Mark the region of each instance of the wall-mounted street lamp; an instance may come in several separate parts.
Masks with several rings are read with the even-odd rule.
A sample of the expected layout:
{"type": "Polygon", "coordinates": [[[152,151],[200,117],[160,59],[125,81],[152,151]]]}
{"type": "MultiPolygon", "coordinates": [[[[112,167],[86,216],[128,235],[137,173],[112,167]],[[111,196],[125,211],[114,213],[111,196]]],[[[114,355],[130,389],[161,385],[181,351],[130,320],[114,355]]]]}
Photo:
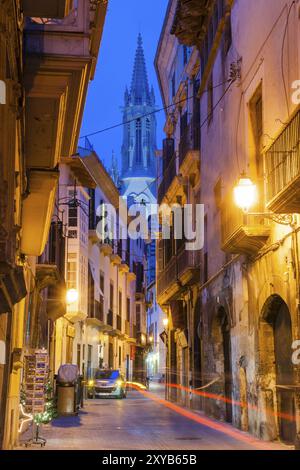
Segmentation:
{"type": "Polygon", "coordinates": [[[257,188],[255,184],[244,174],[242,174],[237,184],[234,189],[234,197],[236,205],[240,208],[246,213],[248,213],[249,209],[254,205],[257,200],[257,188]]]}
{"type": "Polygon", "coordinates": [[[249,212],[250,208],[254,206],[257,201],[258,192],[255,184],[244,172],[240,178],[237,184],[234,188],[234,199],[236,204],[246,215],[262,217],[273,221],[279,224],[284,225],[293,225],[294,219],[292,214],[275,214],[271,212],[249,212]]]}
{"type": "Polygon", "coordinates": [[[166,329],[167,329],[169,322],[168,318],[164,318],[163,321],[163,325],[165,328],[166,329]]]}
{"type": "Polygon", "coordinates": [[[78,301],[79,295],[77,289],[71,288],[73,289],[68,289],[66,295],[66,300],[68,305],[72,304],[78,301]]]}

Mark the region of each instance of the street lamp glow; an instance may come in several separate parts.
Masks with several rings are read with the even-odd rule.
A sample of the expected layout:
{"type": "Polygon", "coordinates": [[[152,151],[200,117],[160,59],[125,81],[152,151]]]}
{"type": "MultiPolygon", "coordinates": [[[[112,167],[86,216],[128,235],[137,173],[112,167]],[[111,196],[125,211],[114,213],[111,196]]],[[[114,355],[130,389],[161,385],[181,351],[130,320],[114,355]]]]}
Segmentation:
{"type": "Polygon", "coordinates": [[[77,302],[78,300],[78,291],[75,289],[68,289],[67,292],[66,296],[67,304],[71,304],[77,302]]]}
{"type": "Polygon", "coordinates": [[[152,334],[150,337],[149,335],[149,342],[152,343],[153,343],[154,338],[153,338],[152,334]]]}
{"type": "Polygon", "coordinates": [[[169,323],[169,322],[168,318],[164,318],[163,320],[163,324],[165,328],[167,328],[169,323]]]}
{"type": "Polygon", "coordinates": [[[248,212],[250,208],[255,204],[257,197],[257,189],[255,184],[246,175],[242,175],[238,183],[234,189],[234,197],[236,205],[240,208],[245,212],[248,212]]]}

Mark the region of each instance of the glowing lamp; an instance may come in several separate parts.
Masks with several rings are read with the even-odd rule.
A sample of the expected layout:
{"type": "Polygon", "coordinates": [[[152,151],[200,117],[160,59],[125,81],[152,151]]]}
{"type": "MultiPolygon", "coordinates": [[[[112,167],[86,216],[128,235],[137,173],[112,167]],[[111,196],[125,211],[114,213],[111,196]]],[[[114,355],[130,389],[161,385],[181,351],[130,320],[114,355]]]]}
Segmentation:
{"type": "Polygon", "coordinates": [[[251,179],[244,175],[242,175],[234,189],[234,197],[236,205],[240,208],[245,212],[248,212],[250,208],[255,204],[257,196],[257,191],[256,186],[251,180],[251,179]]]}
{"type": "Polygon", "coordinates": [[[75,289],[68,289],[67,292],[66,296],[67,304],[71,304],[77,302],[78,300],[78,291],[75,289]]]}
{"type": "Polygon", "coordinates": [[[163,324],[165,328],[167,328],[169,323],[169,322],[168,318],[164,318],[163,320],[163,324]]]}

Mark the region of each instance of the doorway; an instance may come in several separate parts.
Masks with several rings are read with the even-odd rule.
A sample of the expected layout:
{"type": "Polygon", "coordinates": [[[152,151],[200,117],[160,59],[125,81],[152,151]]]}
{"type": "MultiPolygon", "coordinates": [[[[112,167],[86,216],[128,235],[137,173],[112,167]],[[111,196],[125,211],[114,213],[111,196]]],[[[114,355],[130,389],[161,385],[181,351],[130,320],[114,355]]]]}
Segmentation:
{"type": "Polygon", "coordinates": [[[260,360],[263,373],[272,377],[272,382],[274,389],[274,401],[277,402],[278,420],[278,431],[280,439],[287,444],[293,444],[296,436],[295,402],[293,388],[295,381],[293,366],[291,358],[292,332],[292,325],[290,313],[288,307],[281,297],[275,295],[270,297],[264,306],[262,320],[260,324],[261,356],[260,360]]]}
{"type": "Polygon", "coordinates": [[[225,403],[223,411],[225,421],[232,424],[232,370],[231,347],[231,341],[230,324],[228,320],[228,316],[224,308],[220,307],[215,315],[212,326],[212,336],[215,367],[215,372],[221,377],[220,386],[218,387],[218,391],[225,399],[225,403]]]}

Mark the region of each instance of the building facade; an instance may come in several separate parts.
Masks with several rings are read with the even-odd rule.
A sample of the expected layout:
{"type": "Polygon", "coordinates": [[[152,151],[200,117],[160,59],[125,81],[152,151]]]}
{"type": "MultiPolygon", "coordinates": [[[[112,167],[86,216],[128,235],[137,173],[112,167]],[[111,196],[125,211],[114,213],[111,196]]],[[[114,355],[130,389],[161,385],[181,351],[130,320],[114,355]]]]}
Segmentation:
{"type": "MultiPolygon", "coordinates": [[[[156,205],[156,118],[154,113],[156,109],[153,86],[150,90],[148,79],[141,33],[139,34],[137,44],[130,90],[126,89],[124,98],[123,117],[123,134],[121,180],[121,189],[122,195],[127,201],[130,215],[134,216],[138,215],[133,208],[135,203],[144,207],[143,215],[146,221],[152,212],[151,204],[156,205]]],[[[136,370],[141,371],[136,377],[144,380],[146,375],[145,350],[147,330],[146,309],[146,296],[147,286],[153,281],[155,274],[155,242],[145,244],[145,240],[143,237],[129,241],[132,254],[133,270],[136,274],[137,278],[136,316],[142,320],[137,321],[138,338],[143,339],[143,347],[138,346],[136,350],[137,355],[136,370]]]]}
{"type": "MultiPolygon", "coordinates": [[[[185,111],[193,103],[197,107],[188,111],[187,124],[195,119],[199,130],[198,150],[195,159],[200,170],[198,201],[204,204],[204,244],[197,264],[200,280],[195,289],[194,306],[192,317],[193,327],[189,329],[195,362],[189,369],[201,379],[196,388],[193,377],[191,385],[199,390],[191,404],[204,409],[207,413],[267,440],[279,439],[290,444],[297,443],[299,438],[299,365],[293,356],[295,341],[299,339],[299,269],[298,229],[299,221],[298,187],[299,183],[299,105],[293,97],[294,83],[299,77],[299,43],[300,25],[297,5],[293,2],[260,0],[251,3],[240,0],[234,1],[192,2],[187,5],[182,1],[170,1],[156,58],[156,65],[165,104],[174,104],[174,113],[167,115],[166,132],[180,147],[185,146],[187,129],[185,111]],[[236,205],[232,194],[241,174],[247,175],[256,186],[258,196],[255,204],[247,215],[236,205]],[[204,395],[205,390],[211,394],[211,400],[204,395]],[[181,53],[184,59],[173,59],[181,53]],[[185,98],[179,107],[175,103],[185,98]]],[[[178,167],[165,170],[164,177],[169,178],[166,186],[161,186],[162,198],[175,186],[176,175],[184,176],[185,161],[190,159],[188,150],[178,167]]],[[[174,349],[171,330],[169,334],[169,362],[171,374],[174,349]]],[[[170,379],[180,389],[184,384],[179,376],[170,379]]],[[[162,295],[159,300],[163,305],[169,299],[162,295]]],[[[188,179],[196,182],[194,170],[188,179]]],[[[184,309],[179,309],[179,318],[184,317],[184,309]]],[[[158,271],[157,278],[158,289],[161,284],[158,271]]],[[[196,134],[188,130],[190,138],[196,134]]]]}
{"type": "Polygon", "coordinates": [[[59,250],[55,253],[53,239],[62,227],[51,225],[59,177],[58,165],[62,157],[68,157],[76,152],[77,142],[88,83],[93,78],[106,12],[106,1],[91,5],[90,0],[43,2],[41,6],[37,2],[12,0],[1,3],[0,12],[1,29],[0,36],[1,49],[0,70],[1,89],[0,108],[0,172],[1,184],[0,207],[1,218],[0,251],[0,331],[0,448],[11,449],[18,441],[20,392],[23,373],[23,358],[25,353],[43,344],[50,345],[48,332],[40,327],[40,319],[48,317],[52,329],[54,321],[65,313],[63,274],[61,267],[59,250]],[[52,240],[46,248],[50,228],[52,233],[52,240]],[[57,269],[48,265],[57,261],[57,269]],[[53,297],[47,296],[47,290],[52,290],[53,297]]]}

